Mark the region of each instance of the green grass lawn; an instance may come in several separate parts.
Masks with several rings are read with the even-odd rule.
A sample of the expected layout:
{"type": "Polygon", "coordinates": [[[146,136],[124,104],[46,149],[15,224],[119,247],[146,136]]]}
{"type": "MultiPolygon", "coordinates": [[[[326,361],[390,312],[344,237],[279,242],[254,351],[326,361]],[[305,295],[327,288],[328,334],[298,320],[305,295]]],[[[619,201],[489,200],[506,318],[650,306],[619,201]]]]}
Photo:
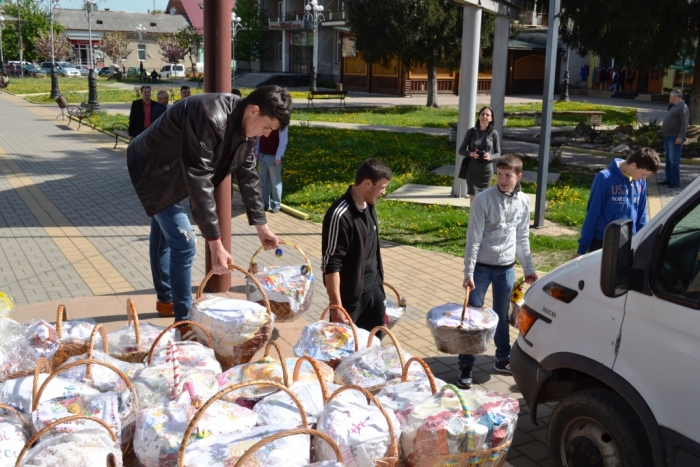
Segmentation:
{"type": "MultiPolygon", "coordinates": [[[[310,215],[312,221],[321,222],[325,212],[332,202],[343,194],[352,182],[356,168],[368,157],[378,157],[391,167],[394,175],[387,190],[388,194],[407,183],[447,186],[452,185],[452,177],[434,175],[431,170],[454,162],[454,146],[447,138],[428,135],[346,130],[293,126],[290,130],[290,140],[286,152],[283,173],[283,202],[310,215]]],[[[459,256],[463,255],[470,210],[451,206],[427,205],[381,200],[377,205],[382,239],[459,256]]],[[[550,185],[547,191],[548,207],[544,218],[578,231],[583,222],[590,187],[594,173],[566,170],[560,167],[551,169],[562,173],[559,183],[550,185]]],[[[531,245],[537,268],[544,271],[550,270],[572,257],[577,248],[577,236],[552,237],[531,234],[531,245]]],[[[93,117],[92,122],[98,127],[108,131],[115,122],[128,123],[126,115],[108,115],[103,113],[93,117]]],[[[536,184],[523,184],[523,191],[530,193],[536,192],[536,184]]],[[[528,159],[524,162],[527,170],[536,170],[536,161],[528,159]]]]}
{"type": "MultiPolygon", "coordinates": [[[[431,108],[423,106],[396,106],[392,107],[357,109],[331,108],[301,109],[295,109],[292,119],[306,121],[318,121],[396,126],[406,126],[447,128],[449,122],[457,122],[458,112],[457,107],[431,108]]],[[[627,123],[631,124],[636,122],[636,109],[572,102],[555,102],[553,110],[604,110],[603,124],[610,125],[627,123]]],[[[553,121],[553,126],[575,126],[582,118],[577,116],[557,116],[553,121]]],[[[509,105],[505,107],[505,112],[526,111],[536,111],[541,110],[541,103],[535,103],[524,105],[509,105]]],[[[530,118],[510,117],[508,121],[508,127],[534,126],[534,117],[530,118]]]]}
{"type": "MultiPolygon", "coordinates": [[[[10,93],[17,94],[51,93],[51,80],[49,77],[39,78],[29,78],[16,79],[12,77],[7,89],[10,93]]],[[[69,78],[58,78],[59,88],[62,93],[73,91],[88,90],[88,82],[87,77],[77,77],[69,78]]],[[[103,84],[107,81],[102,80],[98,80],[98,91],[102,89],[111,89],[103,84]]]]}

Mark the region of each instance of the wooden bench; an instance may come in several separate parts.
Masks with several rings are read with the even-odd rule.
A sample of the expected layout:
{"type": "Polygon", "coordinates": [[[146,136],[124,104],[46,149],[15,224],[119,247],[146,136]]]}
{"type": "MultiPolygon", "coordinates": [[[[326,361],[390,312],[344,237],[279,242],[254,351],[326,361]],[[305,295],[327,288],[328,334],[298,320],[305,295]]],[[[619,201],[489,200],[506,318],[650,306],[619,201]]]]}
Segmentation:
{"type": "Polygon", "coordinates": [[[115,145],[113,149],[116,149],[118,142],[120,136],[126,138],[128,141],[129,137],[128,130],[128,125],[121,123],[114,123],[112,126],[112,132],[115,136],[115,145]]]}
{"type": "Polygon", "coordinates": [[[71,106],[67,107],[67,111],[69,116],[69,121],[68,126],[70,126],[70,117],[74,117],[79,121],[79,125],[78,129],[79,131],[83,119],[88,118],[92,116],[94,110],[94,106],[83,101],[80,106],[71,106]]]}
{"type": "Polygon", "coordinates": [[[307,97],[308,100],[307,107],[313,107],[313,100],[316,99],[336,99],[336,98],[340,100],[339,105],[345,106],[345,100],[347,91],[313,91],[309,90],[307,97]]]}
{"type": "MultiPolygon", "coordinates": [[[[158,92],[162,91],[166,91],[169,93],[171,102],[175,100],[175,92],[174,88],[170,87],[159,87],[151,86],[151,97],[152,101],[156,101],[156,97],[158,92]]],[[[141,97],[141,86],[135,86],[134,89],[137,99],[141,97]]]]}

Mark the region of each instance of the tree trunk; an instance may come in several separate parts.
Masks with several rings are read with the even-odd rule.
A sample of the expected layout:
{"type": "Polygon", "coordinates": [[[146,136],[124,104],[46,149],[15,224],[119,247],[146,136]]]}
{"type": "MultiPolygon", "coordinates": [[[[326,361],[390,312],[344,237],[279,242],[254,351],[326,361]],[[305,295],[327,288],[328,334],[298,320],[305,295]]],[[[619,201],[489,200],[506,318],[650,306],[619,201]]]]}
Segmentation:
{"type": "Polygon", "coordinates": [[[696,50],[694,71],[693,76],[693,85],[691,89],[690,100],[689,104],[690,110],[690,125],[700,125],[700,43],[696,50]]]}
{"type": "Polygon", "coordinates": [[[432,63],[428,63],[427,66],[428,75],[427,92],[427,102],[426,106],[428,107],[439,108],[438,102],[437,95],[438,97],[437,88],[437,67],[432,63]]]}

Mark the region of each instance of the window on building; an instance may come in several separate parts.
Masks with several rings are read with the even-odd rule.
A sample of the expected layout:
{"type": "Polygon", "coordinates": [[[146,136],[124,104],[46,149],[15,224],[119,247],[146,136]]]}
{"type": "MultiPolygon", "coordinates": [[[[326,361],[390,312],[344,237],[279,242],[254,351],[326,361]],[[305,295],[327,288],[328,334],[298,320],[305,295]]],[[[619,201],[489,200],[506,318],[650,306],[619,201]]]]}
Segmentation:
{"type": "Polygon", "coordinates": [[[146,59],[146,45],[144,44],[138,44],[138,60],[141,61],[145,61],[146,59]]]}
{"type": "Polygon", "coordinates": [[[279,62],[283,62],[283,36],[285,32],[283,30],[280,35],[278,40],[277,55],[277,61],[279,62]]]}
{"type": "Polygon", "coordinates": [[[97,24],[103,24],[103,20],[97,20],[97,24]]]}
{"type": "Polygon", "coordinates": [[[282,2],[278,2],[278,15],[280,19],[280,21],[284,21],[284,14],[285,14],[283,6],[284,6],[284,3],[282,2]]]}

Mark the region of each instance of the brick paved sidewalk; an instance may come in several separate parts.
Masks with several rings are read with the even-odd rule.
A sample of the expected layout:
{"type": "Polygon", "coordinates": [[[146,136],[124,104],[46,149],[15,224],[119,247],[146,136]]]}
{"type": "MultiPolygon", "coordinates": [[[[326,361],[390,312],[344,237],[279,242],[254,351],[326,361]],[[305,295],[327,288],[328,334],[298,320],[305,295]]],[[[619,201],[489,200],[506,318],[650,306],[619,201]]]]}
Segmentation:
{"type": "MultiPolygon", "coordinates": [[[[144,320],[159,322],[153,308],[155,302],[148,259],[149,222],[134,192],[126,170],[124,145],[112,150],[113,139],[85,127],[76,132],[76,125],[54,120],[56,114],[50,109],[30,104],[21,99],[3,94],[0,98],[0,290],[14,296],[19,306],[17,319],[28,319],[42,312],[45,319],[54,321],[55,308],[46,302],[83,297],[80,304],[93,306],[101,321],[116,327],[123,322],[123,304],[126,297],[135,296],[144,320]]],[[[436,376],[451,382],[457,369],[456,357],[439,354],[425,325],[425,313],[434,306],[448,302],[463,302],[462,259],[454,256],[382,242],[386,279],[406,297],[409,305],[406,315],[394,328],[404,350],[427,359],[436,376]]],[[[509,461],[515,466],[547,465],[546,426],[552,407],[542,406],[538,411],[539,427],[530,422],[527,407],[523,405],[509,461]]],[[[306,252],[317,275],[320,268],[320,225],[279,214],[268,214],[269,227],[282,238],[297,245],[306,252]]],[[[245,267],[259,243],[254,229],[247,225],[240,197],[234,192],[232,225],[234,258],[237,264],[245,267]]],[[[510,393],[524,402],[511,377],[493,373],[493,348],[485,355],[477,357],[474,379],[479,387],[510,393]]],[[[326,291],[319,279],[307,320],[316,320],[327,301],[326,291]]],[[[204,276],[204,243],[200,236],[193,278],[204,276]]],[[[257,262],[275,261],[271,253],[261,253],[257,262]]],[[[236,277],[232,292],[244,291],[242,280],[236,277]]],[[[292,250],[287,255],[299,262],[302,258],[292,250]]],[[[487,306],[492,302],[488,293],[487,306]]]]}

